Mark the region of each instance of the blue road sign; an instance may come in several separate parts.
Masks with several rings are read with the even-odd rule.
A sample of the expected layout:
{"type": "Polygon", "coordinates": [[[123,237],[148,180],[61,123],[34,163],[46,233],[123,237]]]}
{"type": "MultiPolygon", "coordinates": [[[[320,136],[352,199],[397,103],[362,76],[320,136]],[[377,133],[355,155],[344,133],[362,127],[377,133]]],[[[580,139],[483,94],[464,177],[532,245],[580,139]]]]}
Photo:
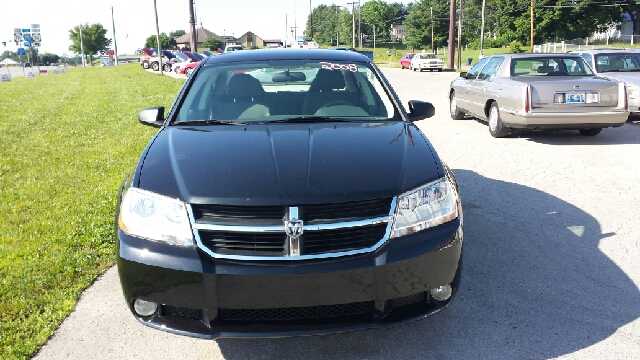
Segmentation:
{"type": "Polygon", "coordinates": [[[24,48],[21,48],[17,49],[18,56],[19,55],[25,55],[26,53],[24,48]]]}
{"type": "Polygon", "coordinates": [[[27,42],[31,42],[32,41],[32,37],[29,35],[23,35],[23,40],[27,42]]]}
{"type": "Polygon", "coordinates": [[[31,43],[27,41],[25,41],[24,44],[25,47],[31,47],[31,43]]]}

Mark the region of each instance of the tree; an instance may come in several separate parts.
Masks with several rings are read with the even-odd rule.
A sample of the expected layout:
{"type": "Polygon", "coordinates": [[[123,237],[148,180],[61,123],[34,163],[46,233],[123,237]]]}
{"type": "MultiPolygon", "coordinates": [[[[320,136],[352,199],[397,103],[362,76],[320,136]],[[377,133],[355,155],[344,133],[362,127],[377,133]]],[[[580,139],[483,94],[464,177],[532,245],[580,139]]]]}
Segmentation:
{"type": "MultiPolygon", "coordinates": [[[[159,37],[160,37],[161,47],[163,50],[175,48],[177,45],[176,40],[172,37],[167,35],[166,33],[162,32],[159,37]]],[[[157,48],[157,40],[156,35],[152,35],[147,38],[145,43],[145,47],[150,48],[157,48]]]]}
{"type": "MultiPolygon", "coordinates": [[[[336,44],[336,31],[339,31],[339,36],[341,39],[341,43],[346,43],[346,40],[350,45],[352,32],[351,21],[351,16],[350,12],[340,6],[334,5],[329,6],[325,5],[320,5],[312,10],[313,22],[313,31],[314,39],[318,44],[326,46],[336,44]],[[345,17],[348,17],[348,33],[344,28],[345,17]]],[[[310,34],[310,22],[308,19],[306,26],[305,34],[310,34]]]]}
{"type": "Polygon", "coordinates": [[[60,59],[60,57],[56,54],[49,53],[45,53],[40,55],[39,60],[40,58],[39,63],[41,63],[47,65],[53,63],[58,63],[60,59]]]}
{"type": "Polygon", "coordinates": [[[217,50],[218,48],[222,48],[223,44],[221,40],[213,36],[209,37],[204,41],[203,46],[208,48],[213,51],[217,50]]]}
{"type": "Polygon", "coordinates": [[[169,33],[169,36],[172,37],[176,38],[186,34],[185,30],[176,30],[169,33]]]}
{"type": "Polygon", "coordinates": [[[383,28],[386,32],[389,28],[390,23],[395,16],[394,10],[385,2],[381,0],[371,0],[362,5],[362,19],[365,24],[365,33],[372,33],[373,24],[376,27],[378,34],[383,34],[383,28]]]}
{"type": "MultiPolygon", "coordinates": [[[[99,54],[104,54],[109,49],[112,42],[112,39],[107,39],[105,35],[107,31],[100,23],[90,25],[86,24],[82,26],[82,39],[85,55],[89,55],[92,63],[93,59],[93,56],[99,54]]],[[[70,30],[69,29],[70,39],[73,44],[69,46],[69,50],[79,54],[81,53],[80,33],[79,26],[77,26],[70,30]]]]}
{"type": "MultiPolygon", "coordinates": [[[[431,47],[432,22],[431,19],[431,8],[433,8],[433,40],[435,48],[446,46],[449,32],[449,0],[420,0],[412,6],[404,22],[405,29],[407,36],[407,44],[414,49],[423,49],[431,47]]],[[[463,24],[464,22],[464,14],[463,16],[463,24]]]]}

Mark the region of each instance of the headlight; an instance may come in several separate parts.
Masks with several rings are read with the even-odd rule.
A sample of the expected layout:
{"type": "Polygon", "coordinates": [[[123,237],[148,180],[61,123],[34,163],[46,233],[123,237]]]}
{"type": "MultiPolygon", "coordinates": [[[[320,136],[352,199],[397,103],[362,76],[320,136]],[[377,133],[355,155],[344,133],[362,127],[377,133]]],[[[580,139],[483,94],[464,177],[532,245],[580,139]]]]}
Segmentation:
{"type": "Polygon", "coordinates": [[[629,85],[627,88],[627,92],[628,96],[632,98],[639,97],[640,95],[640,87],[632,85],[629,85]]]}
{"type": "Polygon", "coordinates": [[[194,246],[194,241],[185,204],[181,201],[136,188],[129,188],[122,200],[119,219],[119,228],[124,232],[130,235],[179,246],[194,246]]]}
{"type": "Polygon", "coordinates": [[[455,219],[458,215],[456,196],[451,184],[447,180],[443,178],[407,193],[398,197],[396,211],[394,218],[394,222],[390,237],[393,238],[411,234],[432,227],[436,226],[455,219]]]}

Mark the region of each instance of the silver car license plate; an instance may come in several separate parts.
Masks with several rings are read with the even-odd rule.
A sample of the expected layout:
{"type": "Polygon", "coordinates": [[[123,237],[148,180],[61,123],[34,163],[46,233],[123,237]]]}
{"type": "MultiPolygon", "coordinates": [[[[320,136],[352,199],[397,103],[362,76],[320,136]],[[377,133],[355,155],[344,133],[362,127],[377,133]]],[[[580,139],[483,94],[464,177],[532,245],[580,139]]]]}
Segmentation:
{"type": "Polygon", "coordinates": [[[565,103],[585,103],[586,101],[586,93],[584,92],[577,92],[573,93],[567,93],[565,97],[565,103]]]}

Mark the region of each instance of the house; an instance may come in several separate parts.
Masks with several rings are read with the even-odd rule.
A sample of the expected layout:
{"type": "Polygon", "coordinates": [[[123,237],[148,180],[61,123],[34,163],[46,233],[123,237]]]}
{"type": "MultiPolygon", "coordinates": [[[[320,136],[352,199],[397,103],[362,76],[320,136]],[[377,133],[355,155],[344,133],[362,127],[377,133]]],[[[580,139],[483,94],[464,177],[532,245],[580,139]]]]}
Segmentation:
{"type": "Polygon", "coordinates": [[[406,39],[406,34],[405,29],[403,25],[397,25],[391,24],[390,29],[390,33],[391,41],[402,41],[406,39]]]}
{"type": "Polygon", "coordinates": [[[264,40],[251,31],[249,31],[241,36],[241,37],[237,39],[238,43],[244,47],[245,48],[249,49],[253,47],[264,47],[265,45],[264,40]]]}
{"type": "MultiPolygon", "coordinates": [[[[199,50],[204,48],[203,44],[208,38],[213,36],[223,42],[222,49],[227,42],[223,37],[219,36],[201,26],[196,29],[196,45],[199,50]]],[[[187,33],[181,36],[176,39],[176,41],[178,48],[182,49],[186,48],[190,48],[191,37],[191,33],[187,33]]]]}

